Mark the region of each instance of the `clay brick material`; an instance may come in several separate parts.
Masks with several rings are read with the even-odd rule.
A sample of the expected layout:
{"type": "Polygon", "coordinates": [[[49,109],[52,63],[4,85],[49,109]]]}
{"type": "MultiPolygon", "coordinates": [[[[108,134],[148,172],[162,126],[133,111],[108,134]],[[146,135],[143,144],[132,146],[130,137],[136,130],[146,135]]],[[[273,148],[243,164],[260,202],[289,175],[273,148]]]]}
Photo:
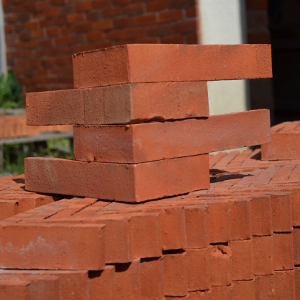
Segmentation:
{"type": "MultiPolygon", "coordinates": [[[[51,297],[48,299],[81,299],[88,300],[88,285],[87,287],[88,276],[87,271],[66,271],[44,270],[1,270],[0,275],[0,280],[6,280],[17,279],[30,282],[29,291],[31,299],[44,299],[47,292],[49,292],[51,297]],[[52,293],[55,292],[56,294],[56,283],[58,283],[58,295],[52,293]],[[47,287],[44,285],[47,284],[47,287]]],[[[8,297],[3,299],[9,299],[8,297]]]]}
{"type": "Polygon", "coordinates": [[[235,281],[233,287],[233,300],[242,300],[240,299],[247,300],[255,300],[255,289],[254,280],[249,280],[251,281],[235,281]]]}
{"type": "Polygon", "coordinates": [[[211,292],[210,290],[208,291],[204,291],[190,292],[189,295],[189,299],[192,300],[211,300],[211,292]]]}
{"type": "Polygon", "coordinates": [[[18,201],[0,200],[0,220],[3,220],[10,217],[15,215],[18,213],[18,209],[19,203],[18,201]]]}
{"type": "Polygon", "coordinates": [[[294,190],[293,192],[292,199],[292,203],[293,221],[293,226],[299,226],[300,224],[300,190],[294,190]]]}
{"type": "Polygon", "coordinates": [[[299,285],[300,281],[300,269],[299,267],[295,267],[294,273],[295,279],[295,290],[296,298],[297,300],[300,299],[300,283],[299,285]]]}
{"type": "MultiPolygon", "coordinates": [[[[296,300],[295,285],[295,280],[294,270],[289,270],[291,271],[279,271],[275,272],[275,298],[276,300],[287,299],[296,300]]],[[[296,283],[296,284],[300,284],[298,283],[296,283]]]]}
{"type": "Polygon", "coordinates": [[[299,140],[300,134],[300,125],[299,121],[295,122],[291,122],[283,123],[283,126],[279,127],[272,127],[272,131],[271,135],[272,137],[272,141],[262,146],[261,150],[261,154],[262,160],[285,160],[300,159],[300,138],[299,140]]]}
{"type": "Polygon", "coordinates": [[[272,217],[273,231],[276,232],[291,232],[293,228],[292,213],[292,193],[278,193],[276,194],[272,194],[271,196],[272,210],[272,217]]]}
{"type": "Polygon", "coordinates": [[[272,214],[271,197],[267,195],[263,195],[261,196],[256,196],[252,197],[251,201],[251,205],[252,227],[252,232],[254,236],[258,236],[271,235],[273,231],[272,220],[272,214]]]}
{"type": "Polygon", "coordinates": [[[138,124],[119,126],[74,126],[74,156],[76,160],[85,161],[111,162],[126,163],[138,163],[171,158],[189,156],[207,153],[221,150],[266,143],[270,140],[270,116],[268,110],[258,110],[254,111],[213,116],[206,119],[194,119],[171,122],[154,122],[143,124],[138,124]],[[253,119],[257,120],[253,125],[253,119]]]}
{"type": "Polygon", "coordinates": [[[121,164],[99,163],[88,163],[61,159],[41,158],[25,158],[25,171],[26,177],[25,182],[26,190],[31,191],[36,191],[44,193],[53,193],[78,196],[92,197],[101,199],[114,200],[125,202],[139,202],[147,200],[189,192],[194,190],[205,189],[209,187],[209,169],[208,155],[195,156],[133,165],[121,164]]]}
{"type": "Polygon", "coordinates": [[[274,270],[290,270],[294,268],[293,257],[293,235],[290,233],[287,234],[283,233],[278,233],[280,234],[275,234],[273,235],[274,263],[274,270]]]}
{"type": "Polygon", "coordinates": [[[83,90],[70,90],[66,91],[55,91],[51,92],[31,93],[26,93],[26,119],[27,125],[57,125],[82,124],[84,121],[84,111],[83,90]]]}
{"type": "Polygon", "coordinates": [[[230,299],[233,299],[233,286],[224,286],[220,287],[213,287],[211,290],[211,295],[210,300],[230,299]]]}
{"type": "Polygon", "coordinates": [[[209,45],[205,46],[193,45],[126,45],[74,54],[73,59],[74,87],[79,88],[119,84],[145,82],[199,81],[214,80],[239,79],[268,78],[272,77],[271,62],[271,50],[270,45],[209,45]]]}
{"type": "Polygon", "coordinates": [[[204,249],[198,249],[186,250],[187,275],[188,289],[190,291],[208,290],[211,287],[210,282],[210,265],[209,261],[210,257],[210,253],[208,247],[204,249]]]}
{"type": "Polygon", "coordinates": [[[0,226],[0,233],[1,250],[0,265],[5,268],[42,269],[65,269],[74,270],[78,269],[101,270],[104,266],[104,225],[84,225],[48,224],[23,224],[20,226],[12,224],[13,225],[4,225],[0,226]]]}
{"type": "Polygon", "coordinates": [[[215,287],[218,286],[227,286],[231,285],[232,281],[232,254],[231,250],[228,246],[218,245],[219,246],[214,246],[209,248],[210,250],[210,268],[211,272],[210,275],[211,285],[215,287]]]}
{"type": "Polygon", "coordinates": [[[8,280],[0,281],[0,297],[1,299],[22,300],[30,300],[30,296],[29,291],[30,281],[13,280],[12,278],[12,280],[8,280]]]}
{"type": "Polygon", "coordinates": [[[184,208],[185,216],[186,239],[187,241],[186,248],[191,249],[196,249],[208,247],[210,241],[210,237],[208,227],[208,205],[194,205],[192,206],[187,206],[184,208]]]}
{"type": "Polygon", "coordinates": [[[254,265],[254,274],[257,275],[265,275],[272,274],[274,273],[273,260],[273,237],[271,236],[265,236],[261,237],[254,237],[253,240],[254,265]]]}
{"type": "Polygon", "coordinates": [[[294,261],[294,265],[300,265],[300,228],[294,228],[293,235],[293,241],[294,261]]]}
{"type": "Polygon", "coordinates": [[[208,209],[209,215],[208,214],[209,223],[210,239],[210,243],[228,242],[230,238],[230,227],[229,223],[228,202],[226,201],[216,201],[209,203],[208,209]]]}
{"type": "Polygon", "coordinates": [[[233,241],[229,242],[229,246],[231,250],[232,254],[232,279],[235,280],[250,280],[254,278],[254,268],[253,249],[253,245],[252,240],[246,240],[242,241],[233,241]]]}
{"type": "Polygon", "coordinates": [[[89,272],[88,288],[89,292],[89,299],[92,300],[114,300],[115,298],[115,267],[113,266],[107,266],[101,271],[97,271],[89,272]]]}
{"type": "Polygon", "coordinates": [[[132,263],[128,264],[124,264],[116,265],[115,268],[116,272],[115,273],[115,295],[120,299],[140,299],[140,287],[141,289],[140,282],[140,261],[135,259],[132,263]]]}
{"type": "Polygon", "coordinates": [[[163,260],[160,258],[156,259],[145,259],[141,261],[140,266],[140,271],[141,293],[141,299],[149,300],[156,299],[163,299],[164,295],[163,274],[163,260]]]}
{"type": "Polygon", "coordinates": [[[231,235],[231,240],[237,240],[250,239],[252,236],[252,231],[251,208],[251,204],[249,199],[240,199],[242,200],[236,199],[238,200],[233,200],[228,202],[229,206],[230,223],[231,235]]]}
{"type": "Polygon", "coordinates": [[[185,297],[188,293],[187,270],[186,257],[186,253],[182,253],[180,254],[172,254],[163,256],[163,266],[164,286],[164,290],[165,296],[178,296],[185,297]]]}
{"type": "Polygon", "coordinates": [[[27,125],[88,124],[119,124],[136,123],[154,119],[159,120],[172,120],[201,117],[209,117],[207,82],[167,82],[165,83],[145,83],[118,85],[114,86],[83,89],[33,93],[26,94],[26,103],[27,125]]]}
{"type": "Polygon", "coordinates": [[[275,297],[275,276],[273,275],[268,275],[264,276],[256,276],[255,279],[255,299],[258,300],[267,300],[265,299],[272,300],[277,300],[275,297]]]}

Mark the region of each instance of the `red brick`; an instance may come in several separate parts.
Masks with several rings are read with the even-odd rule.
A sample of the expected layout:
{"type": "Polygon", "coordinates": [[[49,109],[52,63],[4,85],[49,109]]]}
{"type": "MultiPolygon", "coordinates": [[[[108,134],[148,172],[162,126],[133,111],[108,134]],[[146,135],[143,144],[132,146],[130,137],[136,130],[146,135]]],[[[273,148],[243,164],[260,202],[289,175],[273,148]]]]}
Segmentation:
{"type": "Polygon", "coordinates": [[[71,14],[67,16],[67,21],[68,23],[72,23],[79,22],[84,20],[84,14],[80,13],[73,13],[75,14],[71,14]]]}
{"type": "MultiPolygon", "coordinates": [[[[27,111],[27,125],[79,124],[118,124],[149,120],[157,118],[165,120],[172,119],[181,119],[195,117],[205,117],[209,116],[207,86],[206,82],[181,82],[179,83],[171,83],[139,84],[95,88],[91,89],[57,91],[37,93],[30,93],[26,95],[27,111]],[[141,97],[145,101],[140,101],[141,97]]],[[[86,38],[90,38],[91,33],[86,38]]]]}
{"type": "Polygon", "coordinates": [[[146,14],[148,15],[137,16],[135,19],[136,26],[137,25],[145,25],[152,24],[156,23],[156,14],[146,14]]]}
{"type": "Polygon", "coordinates": [[[255,289],[254,280],[249,280],[251,281],[235,281],[233,287],[233,300],[242,300],[240,299],[247,300],[255,300],[255,289]]]}
{"type": "Polygon", "coordinates": [[[251,204],[249,199],[235,199],[233,200],[228,202],[229,206],[229,212],[230,218],[231,240],[237,240],[250,239],[252,236],[252,231],[251,208],[251,204]]]}
{"type": "Polygon", "coordinates": [[[185,297],[188,293],[187,272],[186,257],[186,253],[178,254],[164,255],[163,260],[164,282],[164,290],[165,296],[178,296],[185,297]]]}
{"type": "Polygon", "coordinates": [[[186,247],[190,249],[194,248],[196,249],[209,247],[208,246],[210,242],[210,237],[208,227],[208,209],[207,205],[195,205],[191,206],[187,206],[184,208],[185,214],[185,221],[186,237],[187,243],[186,247]]]}
{"type": "Polygon", "coordinates": [[[217,201],[209,203],[209,209],[208,207],[209,217],[208,215],[209,223],[210,239],[210,243],[227,242],[230,238],[229,216],[228,211],[228,202],[224,201],[217,201]]]}
{"type": "Polygon", "coordinates": [[[293,257],[293,236],[290,232],[290,234],[281,233],[279,234],[274,234],[273,237],[274,260],[274,270],[287,270],[292,269],[294,268],[293,257]]]}
{"type": "Polygon", "coordinates": [[[255,279],[255,299],[258,300],[267,300],[265,299],[271,300],[275,300],[275,276],[273,275],[267,275],[265,276],[256,276],[255,279]]]}
{"type": "Polygon", "coordinates": [[[216,286],[228,286],[232,284],[232,254],[231,250],[228,246],[218,245],[219,246],[214,246],[210,248],[210,270],[211,274],[210,275],[211,285],[215,287],[216,286]]]}
{"type": "Polygon", "coordinates": [[[185,43],[183,41],[183,37],[184,36],[180,35],[175,36],[177,35],[173,36],[169,36],[161,38],[161,43],[164,44],[181,44],[185,43]]]}
{"type": "Polygon", "coordinates": [[[140,281],[140,261],[135,259],[132,263],[128,264],[124,264],[116,265],[115,268],[116,272],[115,273],[115,289],[116,287],[115,294],[120,299],[140,299],[141,286],[140,281]]]}
{"type": "Polygon", "coordinates": [[[275,298],[276,300],[287,299],[296,300],[295,285],[295,279],[294,270],[289,270],[291,271],[285,271],[275,272],[275,298]]]}
{"type": "Polygon", "coordinates": [[[257,275],[265,275],[272,274],[274,273],[273,260],[273,237],[271,236],[265,236],[261,237],[254,237],[253,240],[254,265],[254,274],[257,275]]]}
{"type": "Polygon", "coordinates": [[[133,258],[158,257],[162,255],[161,234],[160,221],[159,214],[143,213],[144,214],[134,215],[130,219],[131,234],[132,246],[132,254],[133,258]]]}
{"type": "Polygon", "coordinates": [[[185,217],[184,210],[180,207],[168,207],[170,208],[165,208],[161,210],[161,232],[162,250],[168,250],[183,249],[186,245],[186,236],[185,221],[185,217]]]}
{"type": "Polygon", "coordinates": [[[171,10],[167,11],[164,11],[159,13],[159,22],[167,22],[179,20],[183,18],[182,10],[171,10]]]}
{"type": "Polygon", "coordinates": [[[146,299],[150,300],[155,299],[163,299],[164,295],[163,282],[163,262],[161,258],[155,259],[146,259],[141,261],[140,268],[141,295],[141,299],[146,299]]]}
{"type": "Polygon", "coordinates": [[[25,158],[25,182],[26,190],[47,193],[53,193],[76,196],[93,197],[93,198],[115,200],[126,202],[139,202],[152,199],[184,193],[209,187],[208,164],[208,155],[201,155],[199,156],[187,157],[169,160],[165,160],[141,164],[116,164],[88,163],[61,159],[43,158],[25,158]]]}
{"type": "Polygon", "coordinates": [[[3,220],[13,216],[17,214],[18,212],[18,208],[19,204],[18,201],[6,200],[0,200],[0,220],[3,220]]]}
{"type": "Polygon", "coordinates": [[[186,37],[186,43],[189,44],[195,44],[199,43],[200,38],[198,34],[197,34],[191,33],[193,34],[188,34],[186,37]]]}
{"type": "Polygon", "coordinates": [[[79,12],[83,11],[87,11],[91,9],[92,7],[92,1],[86,1],[78,3],[75,6],[75,10],[79,12]]]}
{"type": "Polygon", "coordinates": [[[291,232],[293,228],[292,215],[292,193],[278,193],[276,194],[272,194],[271,196],[272,210],[272,217],[273,231],[276,232],[291,232]]]}
{"type": "Polygon", "coordinates": [[[233,241],[229,242],[229,246],[231,250],[232,254],[232,279],[235,280],[250,280],[254,278],[254,270],[253,249],[253,245],[252,240],[247,240],[243,241],[233,241]]]}
{"type": "Polygon", "coordinates": [[[197,17],[197,6],[192,6],[187,8],[186,7],[185,12],[186,18],[192,18],[197,17]]]}
{"type": "Polygon", "coordinates": [[[148,2],[146,6],[147,13],[148,12],[159,11],[165,9],[169,8],[168,7],[168,1],[164,0],[153,0],[155,1],[148,2]]]}
{"type": "Polygon", "coordinates": [[[253,235],[256,236],[271,235],[273,231],[272,222],[272,218],[271,197],[266,195],[265,195],[263,196],[256,196],[252,197],[251,202],[252,229],[253,235]]]}
{"type": "Polygon", "coordinates": [[[0,227],[1,237],[1,251],[0,264],[5,268],[40,269],[78,269],[101,270],[104,266],[104,225],[80,225],[72,226],[64,224],[15,224],[11,225],[3,225],[0,227]],[[93,243],[89,242],[93,239],[93,243]],[[18,253],[17,257],[14,253],[18,253]]]}
{"type": "Polygon", "coordinates": [[[295,267],[294,273],[295,279],[295,290],[296,298],[297,300],[300,299],[300,269],[299,267],[295,267]]]}
{"type": "Polygon", "coordinates": [[[292,215],[293,222],[293,226],[299,226],[300,224],[300,190],[294,190],[292,196],[292,209],[293,217],[292,215]]]}
{"type": "Polygon", "coordinates": [[[204,46],[194,45],[126,45],[89,52],[73,54],[74,87],[79,88],[127,83],[146,82],[192,81],[214,80],[267,78],[272,76],[271,67],[271,53],[269,45],[208,45],[204,46]],[[117,69],[114,67],[118,65],[117,69]]]}
{"type": "Polygon", "coordinates": [[[233,287],[231,286],[223,286],[221,287],[215,287],[211,289],[211,295],[210,300],[230,299],[233,299],[233,287]]]}
{"type": "MultiPolygon", "coordinates": [[[[261,110],[227,115],[213,116],[206,119],[192,119],[170,122],[154,122],[143,124],[137,124],[118,126],[114,126],[88,125],[84,126],[78,125],[74,127],[74,156],[76,160],[85,161],[113,162],[124,163],[138,163],[163,159],[196,155],[203,154],[215,151],[259,144],[269,140],[270,123],[268,110],[261,110]],[[252,131],[251,122],[255,118],[259,124],[256,129],[252,131]],[[245,135],[246,130],[249,134],[245,135]],[[100,139],[96,137],[103,137],[100,139]]],[[[236,232],[237,238],[249,237],[247,232],[236,232]]],[[[247,217],[250,222],[250,209],[247,217]]]]}
{"type": "Polygon", "coordinates": [[[112,29],[113,27],[113,20],[109,19],[104,20],[98,21],[93,23],[92,26],[94,30],[101,30],[112,29]]]}
{"type": "Polygon", "coordinates": [[[294,265],[300,265],[300,228],[294,228],[293,235],[293,241],[294,261],[294,265]]]}
{"type": "Polygon", "coordinates": [[[143,13],[144,9],[144,4],[143,2],[139,2],[137,3],[132,3],[128,5],[124,6],[123,11],[124,14],[129,15],[134,15],[138,14],[143,13]]]}
{"type": "Polygon", "coordinates": [[[29,300],[30,298],[29,290],[30,282],[28,281],[23,281],[15,279],[10,279],[12,280],[6,280],[0,281],[0,297],[1,299],[22,300],[29,300]]]}
{"type": "Polygon", "coordinates": [[[197,21],[195,20],[186,20],[188,21],[183,21],[172,25],[172,34],[184,33],[193,32],[197,31],[197,21]]]}
{"type": "Polygon", "coordinates": [[[115,267],[113,266],[107,266],[101,271],[97,271],[89,272],[88,288],[89,294],[89,298],[87,299],[94,300],[114,300],[115,298],[115,267]]]}
{"type": "Polygon", "coordinates": [[[203,249],[194,249],[186,250],[187,275],[188,289],[190,291],[209,290],[211,285],[210,278],[209,251],[211,251],[207,248],[203,249]]]}

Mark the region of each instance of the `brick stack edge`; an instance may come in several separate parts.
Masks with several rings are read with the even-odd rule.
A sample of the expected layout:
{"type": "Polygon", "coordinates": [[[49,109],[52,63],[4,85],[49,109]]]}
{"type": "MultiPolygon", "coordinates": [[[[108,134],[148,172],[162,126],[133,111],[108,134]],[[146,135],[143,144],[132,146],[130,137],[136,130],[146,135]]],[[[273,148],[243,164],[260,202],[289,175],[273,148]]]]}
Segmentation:
{"type": "MultiPolygon", "coordinates": [[[[202,49],[212,60],[210,64],[215,73],[199,68],[204,63],[199,58],[193,62],[197,71],[190,70],[182,77],[164,75],[161,60],[153,61],[155,72],[151,73],[140,61],[150,60],[160,51],[142,51],[136,56],[136,46],[114,48],[107,51],[122,50],[121,58],[106,52],[112,60],[130,63],[118,69],[105,65],[105,86],[100,87],[98,74],[99,60],[93,57],[104,54],[98,51],[81,54],[74,57],[91,61],[74,63],[74,71],[78,67],[81,72],[91,71],[92,76],[83,79],[75,72],[75,90],[28,94],[27,108],[29,125],[46,125],[63,124],[74,125],[75,161],[35,158],[27,159],[25,177],[0,179],[0,195],[10,197],[0,205],[11,202],[18,207],[27,196],[44,200],[2,217],[0,224],[0,299],[205,299],[209,300],[300,299],[300,158],[261,160],[264,149],[208,155],[209,152],[249,145],[262,144],[270,150],[274,146],[273,135],[280,130],[273,129],[271,142],[268,111],[262,110],[219,116],[208,116],[208,102],[205,80],[260,78],[271,76],[269,57],[267,46],[226,46],[185,48],[173,47],[178,50],[176,58],[182,61],[181,50],[191,59],[194,49],[202,49]],[[61,193],[67,191],[68,197],[42,195],[35,192],[61,193]],[[101,197],[83,193],[87,191],[107,196],[101,197]],[[73,112],[70,103],[79,108],[73,112]],[[256,58],[247,65],[246,57],[250,59],[256,58]],[[138,99],[147,99],[145,106],[138,99]],[[162,191],[172,197],[160,196],[162,191]],[[27,191],[34,184],[34,192],[27,191]],[[39,185],[48,190],[39,191],[39,185]],[[52,117],[46,117],[46,110],[52,117]]],[[[299,123],[295,122],[278,126],[296,135],[299,123]]],[[[289,135],[282,135],[280,142],[288,146],[289,135]]],[[[167,64],[176,73],[176,64],[170,59],[167,64]]],[[[167,60],[163,54],[160,59],[167,60]]]]}

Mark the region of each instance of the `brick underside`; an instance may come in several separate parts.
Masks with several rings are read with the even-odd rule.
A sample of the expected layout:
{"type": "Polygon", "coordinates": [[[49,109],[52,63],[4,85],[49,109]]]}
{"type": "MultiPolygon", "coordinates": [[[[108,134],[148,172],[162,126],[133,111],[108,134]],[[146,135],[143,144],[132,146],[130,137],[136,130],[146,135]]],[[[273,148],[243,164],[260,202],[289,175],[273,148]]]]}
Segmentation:
{"type": "MultiPolygon", "coordinates": [[[[53,197],[46,205],[19,213],[12,210],[16,215],[2,221],[0,226],[1,250],[0,264],[3,269],[0,273],[0,293],[8,293],[12,284],[16,293],[33,293],[42,284],[44,292],[50,290],[48,300],[57,295],[63,299],[95,299],[168,299],[172,298],[195,299],[298,299],[300,265],[300,160],[278,161],[260,161],[260,149],[240,152],[220,153],[210,156],[211,186],[209,190],[192,192],[186,195],[138,204],[117,203],[90,198],[71,198],[53,202],[53,197]],[[71,253],[74,258],[82,252],[82,246],[75,246],[72,235],[73,230],[83,233],[81,245],[86,244],[89,252],[84,252],[78,265],[69,260],[55,260],[50,234],[64,236],[64,243],[55,247],[71,253]],[[104,239],[104,248],[98,246],[88,236],[101,231],[105,232],[99,236],[99,244],[104,239]],[[18,252],[19,270],[4,270],[10,268],[16,268],[15,260],[11,259],[11,248],[18,252]],[[16,229],[22,239],[12,239],[9,234],[16,229]],[[42,246],[44,258],[36,255],[42,246]],[[64,269],[60,271],[42,270],[47,268],[64,269]],[[36,236],[42,236],[43,242],[37,240],[36,236]],[[89,235],[80,229],[83,225],[89,235]],[[91,250],[97,259],[91,259],[91,250]],[[32,250],[24,251],[29,244],[32,250]],[[66,288],[61,288],[67,280],[66,288]],[[33,271],[27,269],[42,269],[33,271]]],[[[27,196],[39,195],[23,191],[24,185],[22,177],[1,179],[1,197],[8,197],[0,204],[5,205],[27,196]],[[14,200],[7,195],[13,193],[14,200]]]]}

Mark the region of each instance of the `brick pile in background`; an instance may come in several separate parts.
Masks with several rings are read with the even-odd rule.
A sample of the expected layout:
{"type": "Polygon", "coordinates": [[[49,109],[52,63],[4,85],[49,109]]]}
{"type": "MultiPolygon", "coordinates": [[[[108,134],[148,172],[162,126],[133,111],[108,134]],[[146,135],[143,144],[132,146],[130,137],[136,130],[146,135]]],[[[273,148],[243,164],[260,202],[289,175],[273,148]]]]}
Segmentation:
{"type": "Polygon", "coordinates": [[[25,191],[25,182],[24,177],[25,176],[21,175],[16,177],[4,177],[0,178],[0,220],[8,218],[15,215],[40,206],[51,203],[60,198],[53,195],[52,196],[39,194],[33,192],[29,192],[25,191]]]}
{"type": "Polygon", "coordinates": [[[191,191],[209,188],[209,176],[208,153],[220,150],[262,144],[270,142],[270,118],[268,110],[262,110],[218,116],[209,116],[207,85],[207,80],[227,80],[247,78],[267,78],[272,77],[270,45],[141,45],[137,44],[113,47],[73,54],[74,89],[26,94],[27,125],[43,125],[70,124],[74,125],[74,161],[61,159],[25,158],[25,171],[26,189],[34,192],[55,193],[74,196],[83,196],[122,202],[139,202],[182,194],[191,191]],[[251,122],[256,119],[255,127],[251,122]]]}
{"type": "Polygon", "coordinates": [[[76,1],[64,0],[27,1],[3,0],[2,2],[4,11],[7,54],[8,67],[16,73],[26,92],[32,92],[72,88],[73,81],[72,76],[71,55],[77,52],[127,43],[156,43],[197,44],[198,40],[197,34],[198,28],[196,0],[151,0],[147,1],[141,0],[135,1],[125,0],[80,0],[76,1]]]}
{"type": "MultiPolygon", "coordinates": [[[[220,167],[212,177],[210,190],[193,192],[182,196],[137,204],[118,203],[89,198],[76,198],[61,200],[17,215],[1,222],[0,229],[2,252],[0,263],[4,267],[0,273],[0,291],[8,293],[10,287],[32,295],[35,290],[44,291],[44,299],[53,299],[53,295],[61,299],[206,299],[212,300],[227,299],[300,299],[299,286],[300,212],[299,165],[297,161],[286,166],[282,160],[281,165],[270,162],[261,169],[257,167],[252,171],[237,171],[237,165],[230,173],[230,163],[237,157],[229,154],[217,162],[218,154],[211,157],[211,165],[220,167]],[[29,251],[18,251],[26,245],[32,245],[29,251]],[[10,249],[18,252],[17,257],[10,249]]],[[[250,149],[243,161],[249,160],[253,163],[257,158],[251,158],[250,149]]]]}
{"type": "Polygon", "coordinates": [[[36,136],[45,133],[60,132],[58,133],[71,132],[73,130],[72,126],[63,125],[59,126],[43,126],[35,127],[26,125],[26,115],[6,116],[0,116],[0,138],[5,139],[22,137],[31,136],[36,136]]]}

